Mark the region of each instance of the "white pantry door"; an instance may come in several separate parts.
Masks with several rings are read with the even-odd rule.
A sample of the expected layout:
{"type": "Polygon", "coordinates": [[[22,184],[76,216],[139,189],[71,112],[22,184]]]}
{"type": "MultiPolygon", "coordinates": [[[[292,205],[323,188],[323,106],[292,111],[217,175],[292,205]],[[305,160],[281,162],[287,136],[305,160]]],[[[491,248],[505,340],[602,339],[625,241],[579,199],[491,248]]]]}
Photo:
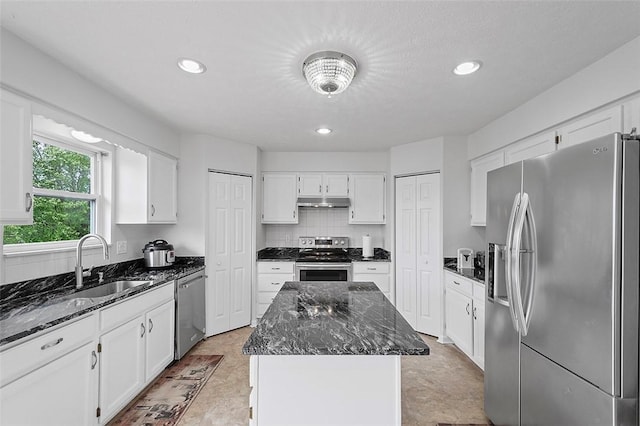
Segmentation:
{"type": "Polygon", "coordinates": [[[396,295],[396,307],[414,329],[420,332],[440,337],[442,333],[442,299],[440,222],[440,173],[433,173],[416,176],[401,177],[396,179],[396,295]]]}
{"type": "Polygon", "coordinates": [[[251,317],[251,267],[253,258],[251,254],[251,233],[252,181],[251,177],[211,172],[209,176],[209,196],[207,250],[207,268],[208,282],[206,287],[207,335],[210,336],[248,325],[251,317]]]}
{"type": "Polygon", "coordinates": [[[417,254],[416,265],[417,289],[417,331],[431,335],[442,336],[442,307],[443,303],[441,255],[441,245],[440,238],[441,228],[440,211],[441,207],[440,186],[440,173],[416,176],[416,218],[417,222],[416,229],[417,242],[416,250],[417,254]]]}

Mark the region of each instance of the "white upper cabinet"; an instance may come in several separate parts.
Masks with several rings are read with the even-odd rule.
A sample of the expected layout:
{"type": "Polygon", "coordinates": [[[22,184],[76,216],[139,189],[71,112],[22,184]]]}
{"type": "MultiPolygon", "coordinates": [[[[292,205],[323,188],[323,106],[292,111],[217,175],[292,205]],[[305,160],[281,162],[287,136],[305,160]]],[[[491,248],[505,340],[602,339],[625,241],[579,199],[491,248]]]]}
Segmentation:
{"type": "Polygon", "coordinates": [[[384,224],[386,221],[386,179],[384,174],[351,174],[349,177],[349,193],[351,201],[348,224],[384,224]]]}
{"type": "Polygon", "coordinates": [[[471,161],[470,209],[471,211],[471,226],[486,226],[486,208],[487,186],[487,173],[492,170],[502,167],[505,163],[504,156],[504,151],[501,150],[478,158],[471,161]]]}
{"type": "Polygon", "coordinates": [[[546,133],[525,139],[510,145],[505,149],[505,164],[510,164],[527,159],[532,158],[555,151],[555,145],[556,131],[546,132],[546,133]]]}
{"type": "Polygon", "coordinates": [[[319,197],[329,197],[348,196],[349,186],[349,176],[346,174],[335,174],[306,173],[302,174],[298,174],[298,196],[319,197]]]}
{"type": "Polygon", "coordinates": [[[148,202],[148,218],[149,222],[165,223],[177,223],[177,160],[152,151],[150,150],[148,160],[149,199],[148,202]]]}
{"type": "Polygon", "coordinates": [[[115,185],[116,213],[116,222],[130,224],[155,223],[177,223],[177,160],[152,151],[146,155],[119,146],[116,150],[116,181],[115,185]]]}
{"type": "Polygon", "coordinates": [[[630,133],[634,127],[636,129],[636,133],[640,133],[640,96],[628,102],[623,105],[623,132],[630,133]]]}
{"type": "Polygon", "coordinates": [[[616,132],[620,132],[623,130],[622,121],[622,104],[603,110],[568,124],[562,127],[559,132],[559,140],[558,149],[562,149],[574,145],[616,132]]]}
{"type": "Polygon", "coordinates": [[[0,111],[0,223],[9,224],[29,224],[33,223],[32,212],[33,199],[32,194],[32,119],[31,106],[28,101],[2,89],[0,95],[1,104],[0,111]]]}
{"type": "Polygon", "coordinates": [[[297,175],[294,173],[263,173],[263,190],[262,194],[263,200],[262,223],[285,223],[294,224],[298,223],[297,203],[297,175]]]}

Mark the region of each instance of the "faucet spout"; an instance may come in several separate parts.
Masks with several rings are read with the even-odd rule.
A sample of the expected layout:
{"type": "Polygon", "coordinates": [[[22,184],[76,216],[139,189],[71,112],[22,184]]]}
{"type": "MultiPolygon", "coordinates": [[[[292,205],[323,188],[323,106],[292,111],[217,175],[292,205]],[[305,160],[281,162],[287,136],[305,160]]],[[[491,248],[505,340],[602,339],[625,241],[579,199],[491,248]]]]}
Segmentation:
{"type": "Polygon", "coordinates": [[[108,245],[106,241],[103,237],[98,234],[86,234],[78,241],[76,249],[76,253],[77,259],[75,268],[76,284],[76,288],[79,289],[83,287],[83,276],[90,276],[90,271],[85,275],[82,265],[82,251],[83,243],[88,239],[93,237],[99,240],[103,248],[103,255],[104,259],[109,259],[109,252],[108,245]]]}

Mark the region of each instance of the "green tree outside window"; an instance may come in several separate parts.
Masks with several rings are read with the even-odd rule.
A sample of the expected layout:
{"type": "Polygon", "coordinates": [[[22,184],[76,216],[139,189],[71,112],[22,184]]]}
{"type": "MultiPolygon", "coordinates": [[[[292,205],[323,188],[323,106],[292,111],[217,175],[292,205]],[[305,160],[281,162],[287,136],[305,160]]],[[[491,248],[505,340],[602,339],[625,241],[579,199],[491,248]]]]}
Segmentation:
{"type": "Polygon", "coordinates": [[[64,191],[69,193],[91,194],[92,169],[90,156],[36,140],[33,140],[33,182],[34,190],[33,225],[8,225],[4,227],[3,244],[13,244],[75,240],[90,232],[92,227],[93,200],[79,199],[74,199],[72,194],[64,197],[38,194],[38,189],[64,191]]]}

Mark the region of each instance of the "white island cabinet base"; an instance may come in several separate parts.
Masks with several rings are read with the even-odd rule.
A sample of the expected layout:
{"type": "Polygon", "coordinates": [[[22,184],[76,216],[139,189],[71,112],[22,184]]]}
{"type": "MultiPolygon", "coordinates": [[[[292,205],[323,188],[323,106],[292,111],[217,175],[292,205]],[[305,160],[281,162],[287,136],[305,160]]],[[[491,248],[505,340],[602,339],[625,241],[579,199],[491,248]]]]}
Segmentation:
{"type": "Polygon", "coordinates": [[[252,355],[250,361],[251,415],[250,426],[320,425],[401,425],[401,360],[399,355],[252,355]]]}

